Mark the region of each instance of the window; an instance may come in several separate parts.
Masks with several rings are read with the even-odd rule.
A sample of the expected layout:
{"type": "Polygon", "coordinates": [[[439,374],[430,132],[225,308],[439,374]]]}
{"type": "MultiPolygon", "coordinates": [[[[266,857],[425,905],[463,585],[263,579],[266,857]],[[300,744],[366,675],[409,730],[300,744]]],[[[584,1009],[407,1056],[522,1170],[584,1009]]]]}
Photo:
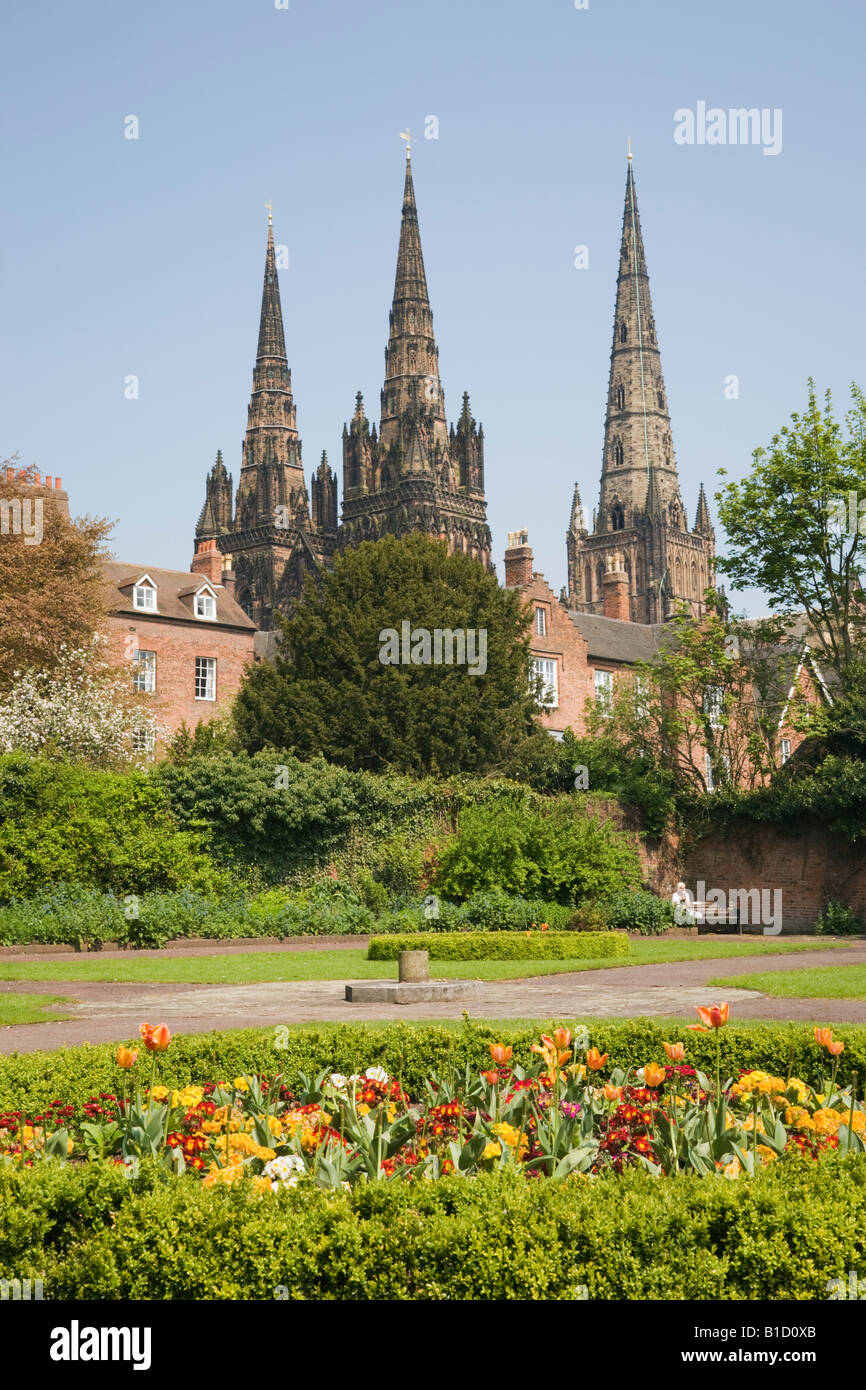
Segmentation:
{"type": "Polygon", "coordinates": [[[133,751],[138,752],[150,753],[154,750],[155,742],[155,733],[152,727],[146,726],[141,726],[133,730],[132,742],[133,751]]]}
{"type": "Polygon", "coordinates": [[[649,698],[649,691],[647,679],[643,674],[635,674],[634,685],[635,717],[639,720],[644,720],[648,718],[650,713],[649,698]]]}
{"type": "Polygon", "coordinates": [[[214,701],[216,697],[216,658],[195,657],[195,699],[214,701]]]}
{"type": "Polygon", "coordinates": [[[542,636],[546,635],[546,613],[544,607],[535,607],[535,631],[537,635],[542,636]]]}
{"type": "Polygon", "coordinates": [[[617,409],[620,410],[624,409],[625,405],[625,387],[619,383],[615,389],[615,404],[617,409]]]}
{"type": "Polygon", "coordinates": [[[613,690],[613,676],[611,671],[596,669],[594,673],[595,699],[603,711],[608,711],[611,703],[613,690]]]}
{"type": "Polygon", "coordinates": [[[540,706],[547,708],[554,708],[558,706],[558,673],[556,660],[548,658],[532,658],[532,674],[535,679],[541,681],[542,688],[538,702],[540,706]]]}
{"type": "Polygon", "coordinates": [[[156,651],[139,649],[133,665],[133,687],[136,692],[153,693],[156,689],[156,651]]]}
{"type": "Polygon", "coordinates": [[[617,502],[613,506],[611,510],[611,530],[616,531],[623,530],[625,525],[624,510],[623,505],[617,502]]]}
{"type": "Polygon", "coordinates": [[[195,617],[211,620],[216,620],[216,598],[211,594],[206,592],[202,592],[195,595],[195,617]]]}
{"type": "Polygon", "coordinates": [[[713,772],[712,761],[709,753],[705,753],[705,777],[707,792],[714,792],[713,772]]]}
{"type": "Polygon", "coordinates": [[[623,320],[619,326],[619,339],[621,343],[625,343],[627,340],[627,325],[623,320]]]}
{"type": "Polygon", "coordinates": [[[157,605],[157,595],[156,588],[148,578],[142,582],[133,586],[133,606],[137,609],[147,611],[156,611],[157,605]]]}
{"type": "Polygon", "coordinates": [[[703,711],[709,722],[710,728],[720,728],[724,707],[724,687],[714,685],[705,688],[703,696],[703,711]]]}
{"type": "Polygon", "coordinates": [[[614,461],[616,466],[622,466],[624,459],[624,452],[622,442],[618,439],[614,446],[614,461]]]}
{"type": "Polygon", "coordinates": [[[781,762],[783,766],[790,758],[791,754],[791,743],[789,738],[782,738],[780,741],[780,752],[781,762]]]}

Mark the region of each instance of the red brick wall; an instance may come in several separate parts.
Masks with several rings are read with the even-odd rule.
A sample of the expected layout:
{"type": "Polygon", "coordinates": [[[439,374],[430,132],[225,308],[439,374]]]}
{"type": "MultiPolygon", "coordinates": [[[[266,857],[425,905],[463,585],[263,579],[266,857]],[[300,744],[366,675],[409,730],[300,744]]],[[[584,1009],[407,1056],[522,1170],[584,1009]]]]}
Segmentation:
{"type": "Polygon", "coordinates": [[[704,841],[688,853],[682,877],[693,892],[697,880],[704,879],[708,889],[780,889],[782,893],[782,921],[784,933],[813,930],[815,922],[828,898],[846,903],[866,917],[866,857],[862,845],[851,845],[819,823],[805,823],[795,831],[742,821],[723,836],[704,841]]]}
{"type": "Polygon", "coordinates": [[[585,726],[584,709],[586,699],[594,696],[593,670],[588,666],[586,642],[541,574],[533,574],[531,581],[522,588],[523,597],[532,605],[531,650],[534,656],[555,659],[557,663],[559,702],[557,708],[541,711],[541,723],[545,728],[562,731],[570,727],[577,733],[582,732],[585,726]],[[546,631],[543,636],[536,632],[535,608],[544,610],[546,631]]]}
{"type": "Polygon", "coordinates": [[[208,721],[227,710],[240,685],[245,666],[253,661],[253,631],[236,631],[208,623],[183,624],[138,616],[132,617],[112,617],[109,621],[109,648],[117,663],[131,665],[138,649],[156,651],[156,690],[153,696],[158,721],[167,727],[169,736],[178,730],[183,720],[191,730],[200,721],[208,721]],[[195,660],[196,656],[217,658],[216,701],[196,700],[195,695],[195,660]]]}

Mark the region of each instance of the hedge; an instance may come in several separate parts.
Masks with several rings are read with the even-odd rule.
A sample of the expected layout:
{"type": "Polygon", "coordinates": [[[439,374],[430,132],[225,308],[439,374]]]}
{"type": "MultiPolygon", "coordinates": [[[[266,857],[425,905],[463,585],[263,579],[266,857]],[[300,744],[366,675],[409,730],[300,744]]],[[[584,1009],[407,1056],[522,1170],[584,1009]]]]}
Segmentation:
{"type": "Polygon", "coordinates": [[[413,933],[402,936],[392,935],[371,937],[367,953],[368,960],[396,960],[400,952],[406,950],[427,950],[431,959],[444,960],[493,960],[602,958],[627,956],[630,952],[630,941],[626,935],[612,932],[535,932],[530,933],[486,932],[463,932],[447,935],[436,933],[413,933]]]}
{"type": "MultiPolygon", "coordinates": [[[[439,1024],[318,1024],[310,1028],[252,1029],[176,1036],[159,1060],[159,1079],[172,1087],[236,1077],[242,1073],[282,1073],[292,1086],[301,1073],[314,1074],[326,1068],[349,1074],[377,1064],[400,1076],[410,1091],[418,1092],[429,1074],[489,1066],[489,1044],[498,1041],[513,1046],[516,1061],[529,1061],[529,1049],[543,1027],[547,1032],[561,1022],[574,1027],[574,1017],[541,1021],[536,1027],[510,1021],[494,1025],[469,1021],[451,1030],[439,1024]]],[[[78,1105],[101,1092],[116,1092],[119,1083],[114,1044],[88,1044],[51,1051],[0,1056],[0,1111],[22,1109],[31,1114],[41,1111],[55,1098],[78,1105]]],[[[742,1025],[730,1024],[720,1032],[723,1074],[735,1076],[740,1069],[763,1069],[777,1075],[816,1079],[827,1066],[826,1052],[813,1041],[812,1028],[801,1024],[753,1023],[742,1025]]],[[[688,1064],[713,1071],[715,1064],[715,1036],[686,1032],[686,1020],[662,1026],[645,1019],[597,1021],[590,1025],[591,1044],[610,1054],[610,1066],[639,1067],[649,1060],[663,1060],[662,1040],[684,1039],[688,1064]]],[[[866,1070],[866,1026],[836,1026],[833,1033],[845,1041],[838,1078],[845,1085],[856,1070],[862,1083],[866,1070]]]]}
{"type": "Polygon", "coordinates": [[[350,1193],[298,1190],[258,1196],[249,1185],[207,1190],[193,1177],[171,1178],[147,1164],[134,1179],[112,1166],[94,1163],[75,1169],[46,1164],[35,1170],[0,1169],[0,1271],[6,1277],[43,1278],[45,1299],[106,1300],[462,1300],[707,1300],[826,1299],[829,1280],[866,1266],[866,1162],[834,1155],[817,1162],[796,1158],[761,1170],[753,1179],[715,1180],[688,1174],[666,1181],[636,1172],[585,1180],[527,1182],[522,1174],[504,1173],[420,1183],[392,1182],[360,1185],[350,1193]]]}

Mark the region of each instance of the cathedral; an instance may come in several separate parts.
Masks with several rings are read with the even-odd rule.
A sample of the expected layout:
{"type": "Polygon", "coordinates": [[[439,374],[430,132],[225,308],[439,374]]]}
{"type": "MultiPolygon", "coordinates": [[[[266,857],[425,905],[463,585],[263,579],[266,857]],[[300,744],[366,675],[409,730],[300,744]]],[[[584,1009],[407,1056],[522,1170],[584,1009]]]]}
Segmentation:
{"type": "Polygon", "coordinates": [[[260,630],[273,629],[275,611],[287,612],[300,595],[307,572],[331,565],[337,552],[368,540],[420,530],[492,568],[491,537],[486,518],[483,430],[475,424],[466,392],[457,425],[447,423],[421,243],[410,156],[407,152],[401,226],[378,428],[368,420],[360,391],[350,423],[343,428],[343,503],[338,525],[337,480],[324,453],[307,492],[284,334],[272,224],[270,215],[258,344],[237,495],[220,453],[206,481],[206,499],[196,528],[193,570],[226,587],[260,630]]]}
{"type": "MultiPolygon", "coordinates": [[[[196,529],[193,571],[224,587],[261,631],[274,628],[276,612],[289,612],[301,593],[306,575],[332,565],[335,555],[366,540],[420,530],[492,568],[491,538],[486,518],[483,429],[475,423],[466,392],[456,425],[447,421],[421,243],[410,156],[407,152],[401,225],[378,427],[368,419],[360,391],[350,423],[343,427],[342,509],[338,519],[337,479],[324,454],[307,490],[286,348],[272,225],[270,215],[257,352],[236,496],[220,452],[206,482],[206,496],[196,529]]],[[[664,623],[684,602],[699,618],[705,589],[713,584],[714,534],[702,485],[691,530],[681,495],[639,217],[632,158],[629,152],[605,421],[600,498],[590,527],[576,486],[566,540],[568,584],[560,602],[573,619],[592,614],[646,627],[664,623]]]]}

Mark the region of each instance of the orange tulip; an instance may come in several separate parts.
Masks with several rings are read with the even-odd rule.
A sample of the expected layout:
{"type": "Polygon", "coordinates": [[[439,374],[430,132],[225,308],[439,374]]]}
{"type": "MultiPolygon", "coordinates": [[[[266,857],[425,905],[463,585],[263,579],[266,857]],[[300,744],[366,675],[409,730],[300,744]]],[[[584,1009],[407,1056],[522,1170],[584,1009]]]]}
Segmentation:
{"type": "Polygon", "coordinates": [[[541,931],[545,931],[549,930],[549,925],[546,923],[542,923],[541,926],[541,931]]]}
{"type": "Polygon", "coordinates": [[[587,1050],[586,1059],[587,1066],[592,1070],[599,1071],[603,1068],[609,1058],[607,1053],[602,1054],[595,1048],[591,1048],[587,1050]]]}
{"type": "Polygon", "coordinates": [[[499,1079],[498,1071],[492,1070],[490,1071],[486,1071],[481,1073],[482,1078],[486,1080],[491,1085],[495,1085],[499,1079]]]}
{"type": "Polygon", "coordinates": [[[622,1088],[606,1083],[603,1088],[604,1098],[610,1102],[619,1101],[622,1097],[622,1088]]]}
{"type": "Polygon", "coordinates": [[[671,1062],[680,1062],[684,1059],[685,1051],[685,1045],[681,1042],[672,1043],[664,1042],[663,1046],[667,1056],[671,1062]]]}
{"type": "Polygon", "coordinates": [[[839,1056],[844,1050],[845,1045],[843,1041],[831,1039],[827,1044],[827,1049],[830,1054],[835,1057],[839,1056]]]}
{"type": "Polygon", "coordinates": [[[511,1058],[513,1050],[511,1046],[506,1046],[498,1043],[490,1045],[489,1049],[492,1060],[499,1066],[506,1066],[509,1062],[511,1058]]]}
{"type": "Polygon", "coordinates": [[[647,1086],[653,1088],[657,1087],[664,1082],[666,1074],[666,1069],[662,1066],[652,1063],[647,1063],[644,1068],[644,1079],[647,1086]]]}
{"type": "Polygon", "coordinates": [[[814,1040],[820,1045],[826,1047],[832,1042],[832,1030],[826,1027],[816,1027],[814,1030],[814,1040]]]}
{"type": "Polygon", "coordinates": [[[570,1047],[572,1036],[569,1029],[561,1027],[554,1030],[553,1039],[559,1049],[566,1049],[570,1047]]]}
{"type": "MultiPolygon", "coordinates": [[[[700,1006],[696,1008],[702,1023],[706,1029],[717,1029],[723,1026],[728,1022],[729,1012],[728,1002],[717,1005],[704,1007],[700,1006]]],[[[696,1029],[696,1025],[692,1025],[692,1029],[696,1029]]]]}
{"type": "Polygon", "coordinates": [[[116,1063],[122,1069],[128,1069],[132,1067],[136,1064],[138,1057],[138,1051],[129,1049],[121,1045],[118,1048],[116,1054],[116,1063]]]}
{"type": "Polygon", "coordinates": [[[171,1032],[165,1024],[154,1026],[143,1022],[140,1030],[146,1049],[152,1052],[162,1052],[168,1049],[171,1039],[171,1032]]]}

